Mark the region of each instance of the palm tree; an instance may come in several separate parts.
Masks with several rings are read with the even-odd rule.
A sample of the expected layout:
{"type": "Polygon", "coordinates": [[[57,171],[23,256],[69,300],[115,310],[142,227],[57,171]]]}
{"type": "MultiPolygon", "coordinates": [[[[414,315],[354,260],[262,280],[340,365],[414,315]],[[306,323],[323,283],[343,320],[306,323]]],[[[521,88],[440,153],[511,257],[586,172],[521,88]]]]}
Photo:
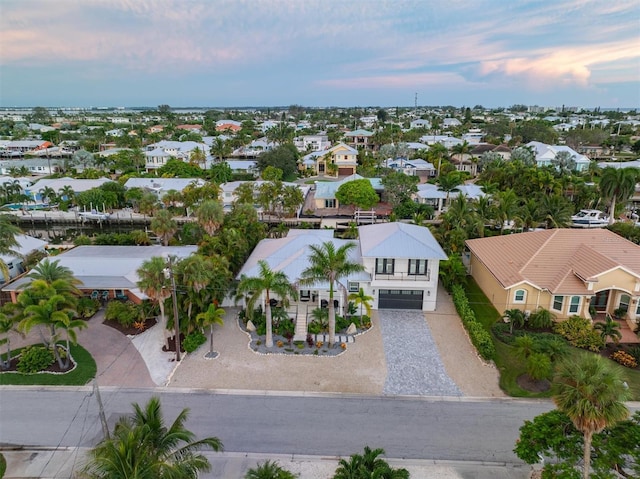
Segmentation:
{"type": "Polygon", "coordinates": [[[462,177],[458,171],[453,171],[445,175],[439,176],[437,182],[439,186],[439,190],[446,192],[446,202],[448,206],[450,193],[454,191],[458,191],[458,186],[462,184],[462,177]]]}
{"type": "Polygon", "coordinates": [[[330,348],[335,344],[335,317],[334,294],[335,284],[342,278],[364,270],[363,265],[349,260],[349,252],[356,247],[356,243],[350,242],[340,246],[337,250],[333,242],[327,241],[319,245],[309,245],[311,252],[308,259],[309,265],[302,273],[299,281],[301,285],[312,285],[318,283],[329,282],[329,302],[328,306],[329,316],[329,342],[330,348]]]}
{"type": "Polygon", "coordinates": [[[619,169],[611,167],[607,167],[602,170],[602,175],[600,181],[600,189],[603,199],[609,199],[610,203],[609,224],[613,224],[615,220],[615,210],[617,201],[627,201],[634,191],[638,175],[635,168],[623,168],[619,169]]]}
{"type": "Polygon", "coordinates": [[[46,186],[40,190],[40,193],[43,201],[46,200],[46,203],[51,203],[55,201],[56,197],[56,193],[54,189],[48,186],[46,186]]]}
{"type": "Polygon", "coordinates": [[[83,471],[90,479],[142,479],[173,478],[196,479],[200,472],[208,472],[211,468],[209,461],[200,451],[206,449],[222,451],[224,447],[218,438],[212,436],[197,441],[193,432],[184,427],[190,410],[184,408],[171,425],[165,424],[159,399],[153,396],[143,408],[134,402],[134,417],[123,416],[116,423],[112,437],[105,438],[89,452],[89,460],[83,471]]]}
{"type": "Polygon", "coordinates": [[[358,292],[349,294],[348,300],[354,301],[356,305],[360,305],[360,326],[362,326],[363,308],[364,307],[368,316],[371,317],[371,307],[370,302],[374,299],[372,296],[366,295],[363,288],[360,288],[358,292]]]}
{"type": "Polygon", "coordinates": [[[217,162],[223,162],[224,158],[228,156],[232,153],[232,149],[231,145],[221,138],[217,137],[214,141],[210,148],[211,155],[215,158],[217,162]]]}
{"type": "Polygon", "coordinates": [[[620,325],[607,314],[605,322],[598,322],[594,324],[594,329],[600,332],[600,336],[606,344],[607,338],[611,338],[616,345],[622,337],[620,329],[620,325]]]}
{"type": "Polygon", "coordinates": [[[161,210],[156,215],[151,222],[150,226],[152,231],[155,233],[162,242],[164,246],[168,246],[170,240],[178,230],[178,225],[172,217],[172,214],[167,210],[161,210]]]}
{"type": "Polygon", "coordinates": [[[222,224],[224,219],[224,211],[222,205],[217,200],[206,200],[201,203],[195,212],[196,217],[200,225],[208,235],[212,236],[222,224]]]}
{"type": "MultiPolygon", "coordinates": [[[[68,306],[67,300],[63,295],[55,294],[45,299],[40,299],[37,303],[26,306],[23,311],[23,318],[19,325],[20,331],[26,335],[35,326],[42,326],[49,331],[49,336],[45,340],[45,345],[49,348],[51,348],[58,363],[61,368],[67,367],[63,361],[56,344],[58,339],[57,329],[60,325],[64,325],[71,337],[76,337],[72,329],[82,327],[80,324],[71,324],[70,317],[75,316],[75,311],[71,310],[68,306]]],[[[80,321],[85,328],[87,323],[80,321]]],[[[67,359],[70,353],[67,349],[67,359]]]]}
{"type": "Polygon", "coordinates": [[[73,319],[75,312],[71,311],[67,311],[67,313],[64,317],[60,316],[55,320],[54,326],[57,330],[59,329],[65,331],[66,349],[67,354],[64,359],[63,368],[69,367],[71,358],[70,349],[70,342],[77,345],[77,337],[76,330],[87,328],[88,326],[87,322],[81,319],[73,319]]]}
{"type": "Polygon", "coordinates": [[[276,461],[267,460],[263,463],[259,464],[254,468],[249,469],[243,479],[295,479],[300,476],[298,474],[294,474],[280,466],[276,461]]]}
{"type": "Polygon", "coordinates": [[[295,288],[289,281],[285,273],[271,270],[267,262],[261,259],[258,263],[259,272],[257,277],[241,277],[237,290],[238,295],[249,294],[246,306],[249,317],[253,312],[256,301],[264,294],[264,304],[266,319],[266,337],[265,346],[269,348],[273,347],[272,327],[271,292],[279,296],[285,307],[290,297],[297,301],[298,294],[295,288]]]}
{"type": "Polygon", "coordinates": [[[199,293],[208,286],[215,272],[212,268],[208,260],[204,256],[196,254],[188,257],[180,261],[177,265],[177,271],[178,275],[181,279],[179,282],[185,287],[188,298],[188,306],[187,317],[191,319],[192,307],[194,302],[196,302],[200,295],[199,293]]]}
{"type": "Polygon", "coordinates": [[[592,354],[584,354],[579,359],[564,363],[559,369],[554,380],[554,389],[553,400],[559,410],[568,415],[575,427],[584,435],[584,450],[583,473],[584,479],[588,479],[590,471],[591,445],[593,435],[612,425],[627,418],[630,413],[623,402],[629,398],[629,393],[618,370],[608,365],[602,357],[592,354]]]}
{"type": "Polygon", "coordinates": [[[136,272],[138,277],[137,285],[143,293],[149,297],[153,301],[159,303],[162,328],[165,336],[165,342],[168,341],[167,322],[165,315],[164,302],[171,294],[169,279],[165,273],[167,265],[164,259],[160,257],[153,257],[148,260],[144,261],[141,266],[136,272]]]}
{"type": "MultiPolygon", "coordinates": [[[[16,236],[21,234],[20,228],[13,224],[9,215],[2,214],[0,217],[0,255],[21,256],[15,249],[19,244],[16,236]]],[[[0,273],[7,281],[9,278],[9,272],[6,264],[0,257],[0,273]]]]}
{"type": "Polygon", "coordinates": [[[568,226],[571,222],[572,206],[565,198],[557,194],[553,194],[551,195],[542,195],[539,200],[539,214],[544,220],[547,229],[552,228],[560,228],[568,226]]]}
{"type": "Polygon", "coordinates": [[[504,316],[509,319],[510,327],[510,331],[512,335],[514,327],[520,328],[524,326],[525,321],[525,317],[524,313],[521,309],[515,308],[504,311],[504,316]]]}
{"type": "Polygon", "coordinates": [[[383,448],[371,449],[367,446],[365,446],[363,455],[358,454],[354,454],[350,456],[349,460],[341,459],[334,475],[332,479],[370,479],[374,478],[387,479],[409,479],[409,472],[405,468],[397,469],[392,469],[384,459],[377,457],[385,453],[383,448]]]}
{"type": "Polygon", "coordinates": [[[67,267],[59,264],[61,260],[50,260],[49,258],[45,258],[30,271],[27,276],[32,279],[45,281],[47,284],[52,285],[55,281],[62,280],[67,282],[73,285],[77,285],[81,284],[81,281],[74,277],[72,271],[67,267]]]}
{"type": "Polygon", "coordinates": [[[498,220],[500,232],[502,235],[504,228],[506,222],[507,224],[516,216],[518,207],[518,198],[513,189],[507,189],[507,190],[500,192],[496,195],[497,199],[497,204],[495,209],[496,215],[496,219],[498,220]]]}
{"type": "Polygon", "coordinates": [[[19,318],[19,310],[14,303],[8,303],[0,309],[0,345],[6,344],[5,360],[0,361],[0,365],[3,369],[9,367],[11,360],[11,348],[10,344],[11,334],[14,333],[21,334],[17,326],[19,318]]]}
{"type": "Polygon", "coordinates": [[[71,186],[70,185],[66,185],[61,188],[60,188],[58,192],[60,197],[72,204],[74,203],[75,196],[75,192],[71,186]]]}
{"type": "Polygon", "coordinates": [[[218,307],[215,302],[211,304],[205,312],[199,313],[196,317],[201,328],[209,327],[210,343],[210,349],[206,356],[206,357],[211,358],[217,357],[217,353],[213,349],[213,326],[217,324],[223,327],[224,321],[225,310],[218,307]]]}

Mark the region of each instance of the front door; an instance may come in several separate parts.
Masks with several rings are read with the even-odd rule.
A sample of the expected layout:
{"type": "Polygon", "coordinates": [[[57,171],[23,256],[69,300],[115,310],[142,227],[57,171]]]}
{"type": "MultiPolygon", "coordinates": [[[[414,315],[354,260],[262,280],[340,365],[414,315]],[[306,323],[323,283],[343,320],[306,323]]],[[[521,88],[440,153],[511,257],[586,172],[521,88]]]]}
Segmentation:
{"type": "Polygon", "coordinates": [[[595,308],[596,312],[606,312],[609,294],[609,290],[605,290],[597,293],[591,301],[591,305],[595,308]]]}

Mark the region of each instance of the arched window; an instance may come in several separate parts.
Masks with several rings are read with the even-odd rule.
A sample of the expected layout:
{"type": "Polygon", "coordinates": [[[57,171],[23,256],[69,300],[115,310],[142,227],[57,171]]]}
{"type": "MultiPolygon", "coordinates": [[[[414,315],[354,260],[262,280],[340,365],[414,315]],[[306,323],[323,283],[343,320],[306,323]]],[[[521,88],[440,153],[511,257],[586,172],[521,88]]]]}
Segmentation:
{"type": "Polygon", "coordinates": [[[526,290],[520,289],[515,291],[514,298],[514,303],[524,303],[526,299],[526,290]]]}

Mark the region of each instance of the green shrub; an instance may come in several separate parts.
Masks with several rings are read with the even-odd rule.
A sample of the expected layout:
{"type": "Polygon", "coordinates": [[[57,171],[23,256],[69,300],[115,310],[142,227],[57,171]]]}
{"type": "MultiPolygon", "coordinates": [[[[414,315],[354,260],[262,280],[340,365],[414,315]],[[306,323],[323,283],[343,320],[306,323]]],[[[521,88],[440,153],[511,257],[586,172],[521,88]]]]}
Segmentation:
{"type": "Polygon", "coordinates": [[[115,320],[123,326],[128,327],[133,326],[134,323],[139,320],[144,319],[144,315],[143,308],[131,302],[122,302],[114,300],[108,303],[105,312],[105,319],[110,320],[115,320]]]}
{"type": "Polygon", "coordinates": [[[194,352],[196,350],[203,344],[206,342],[206,337],[202,332],[198,331],[194,331],[185,337],[182,343],[184,350],[188,353],[194,352]]]}
{"type": "Polygon", "coordinates": [[[554,331],[562,336],[570,342],[573,346],[592,351],[597,352],[604,347],[605,342],[598,332],[594,330],[589,320],[578,316],[573,316],[567,320],[554,324],[554,331]]]}
{"type": "Polygon", "coordinates": [[[344,331],[349,327],[352,322],[356,323],[358,322],[357,318],[356,320],[352,320],[351,318],[344,317],[336,315],[335,319],[336,323],[336,327],[335,329],[337,332],[344,331]]]}
{"type": "Polygon", "coordinates": [[[470,306],[464,290],[462,286],[457,284],[452,286],[452,298],[457,311],[463,323],[469,334],[471,340],[481,357],[487,360],[492,360],[495,356],[496,352],[494,343],[490,333],[483,327],[481,323],[477,321],[474,313],[470,306]]]}
{"type": "Polygon", "coordinates": [[[49,349],[43,346],[29,346],[23,350],[19,358],[17,368],[19,372],[26,374],[30,374],[45,370],[52,364],[54,363],[55,359],[53,352],[49,349]]]}
{"type": "Polygon", "coordinates": [[[97,312],[100,307],[100,303],[97,299],[93,299],[88,297],[81,297],[78,301],[76,311],[78,313],[78,317],[83,318],[89,318],[97,312]]]}
{"type": "Polygon", "coordinates": [[[631,348],[629,352],[639,364],[640,362],[640,346],[634,346],[636,347],[631,348]]]}

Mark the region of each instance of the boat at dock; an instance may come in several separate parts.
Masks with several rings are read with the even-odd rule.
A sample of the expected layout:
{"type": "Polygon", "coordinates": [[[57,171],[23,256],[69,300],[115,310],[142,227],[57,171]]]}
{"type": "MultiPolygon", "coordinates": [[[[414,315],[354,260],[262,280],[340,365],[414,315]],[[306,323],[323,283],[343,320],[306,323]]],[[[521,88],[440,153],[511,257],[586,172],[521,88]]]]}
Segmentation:
{"type": "Polygon", "coordinates": [[[609,217],[603,212],[599,210],[584,209],[571,217],[572,227],[577,228],[603,228],[609,225],[609,217]]]}

